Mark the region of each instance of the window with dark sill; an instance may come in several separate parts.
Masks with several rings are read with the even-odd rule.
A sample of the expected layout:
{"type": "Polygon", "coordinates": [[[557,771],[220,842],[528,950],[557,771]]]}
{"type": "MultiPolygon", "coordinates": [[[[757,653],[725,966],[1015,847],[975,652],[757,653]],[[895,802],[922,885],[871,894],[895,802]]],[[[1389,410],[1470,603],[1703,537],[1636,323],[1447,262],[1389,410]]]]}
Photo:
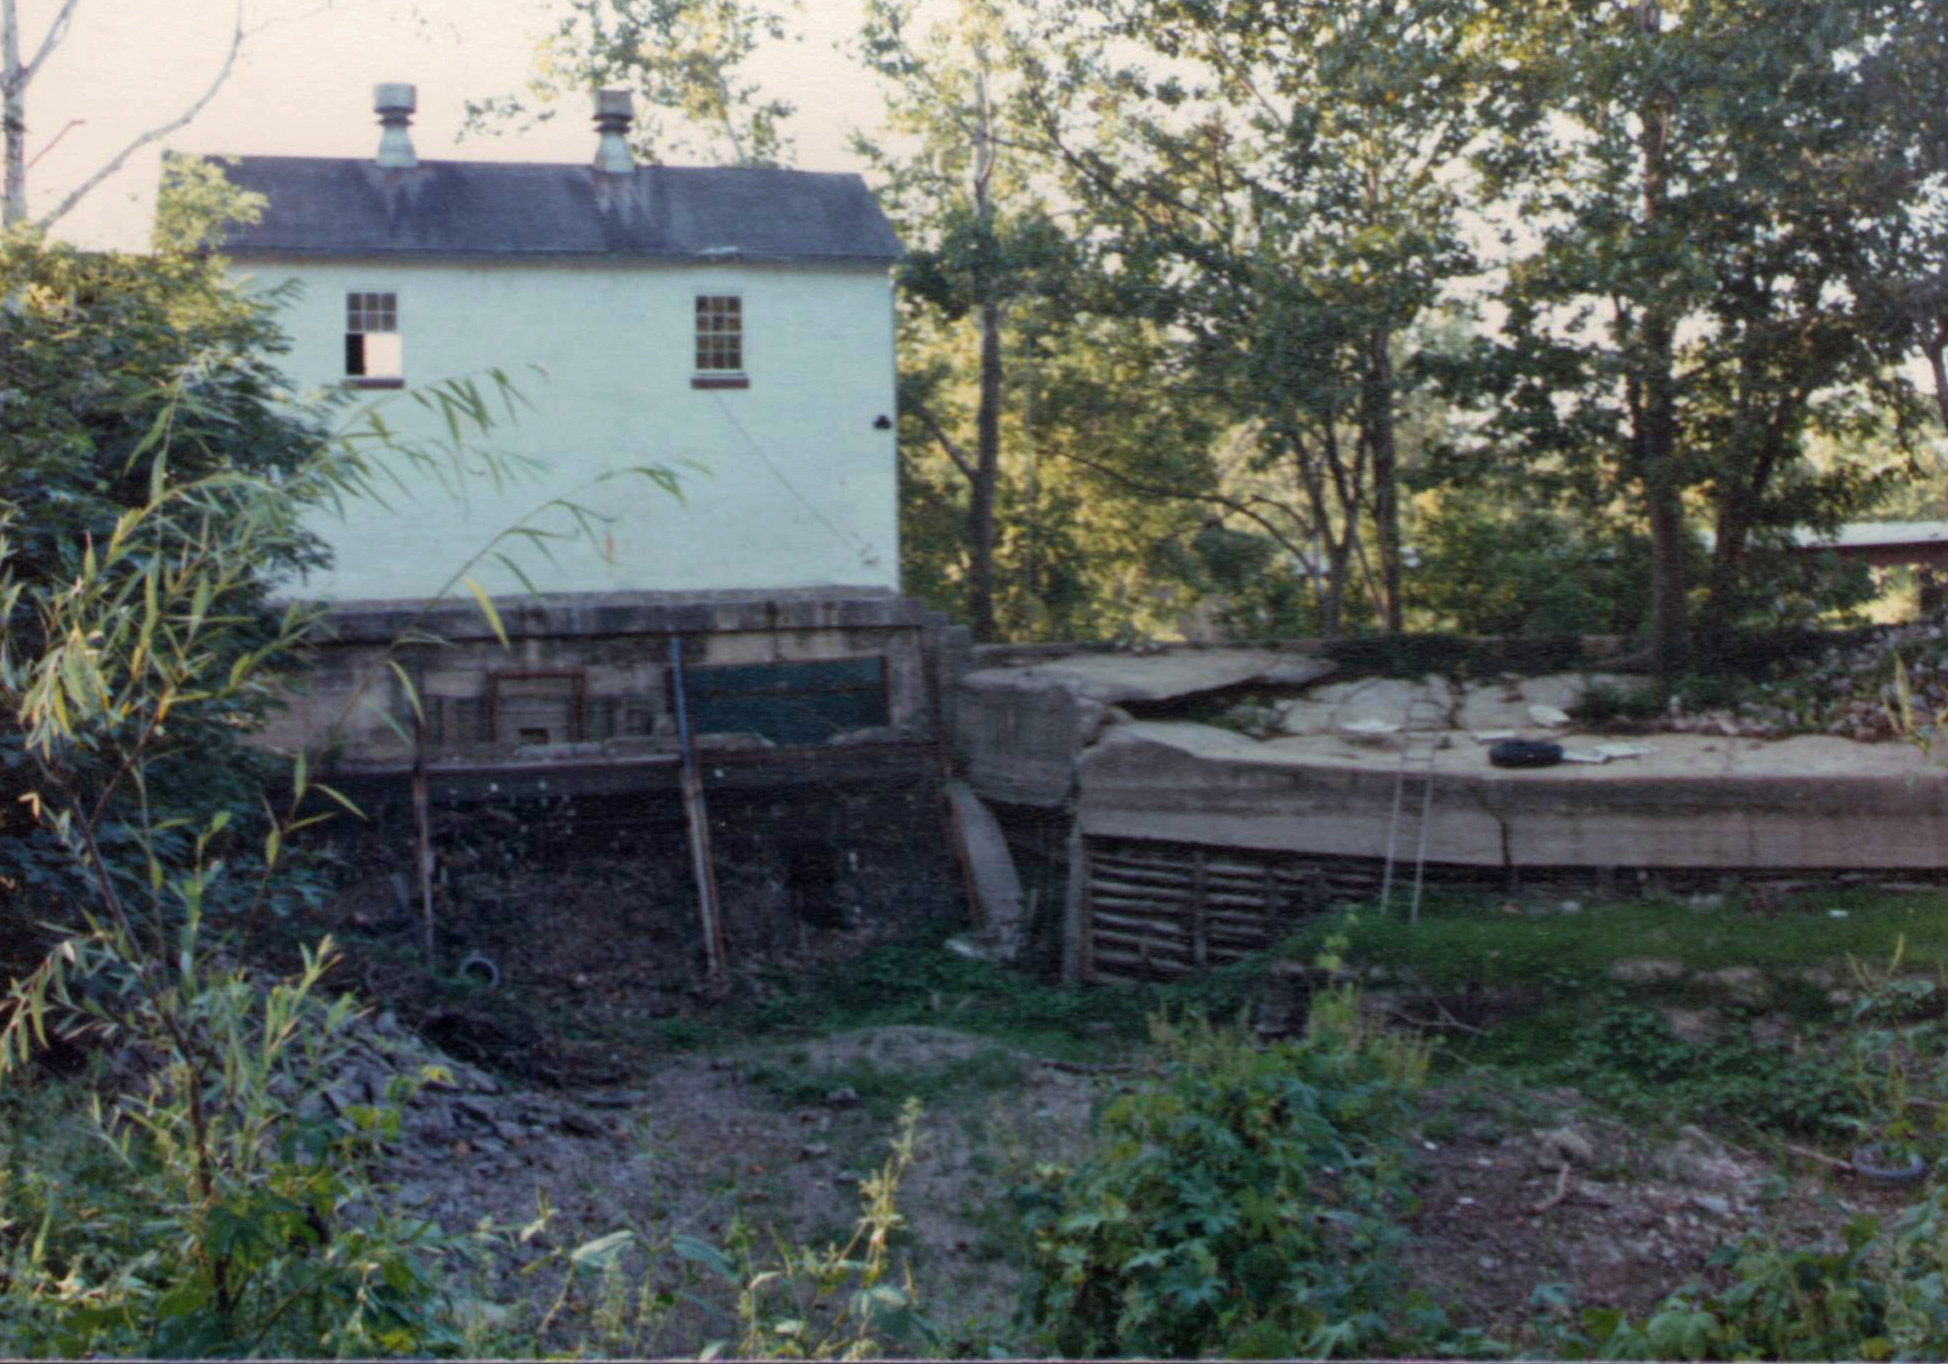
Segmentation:
{"type": "Polygon", "coordinates": [[[693,389],[740,389],[749,387],[749,377],[744,373],[742,300],[740,296],[727,294],[698,294],[694,300],[695,337],[693,389]]]}
{"type": "Polygon", "coordinates": [[[404,387],[402,338],[399,331],[397,294],[389,292],[354,292],[346,294],[345,375],[348,385],[359,388],[400,388],[404,387]]]}

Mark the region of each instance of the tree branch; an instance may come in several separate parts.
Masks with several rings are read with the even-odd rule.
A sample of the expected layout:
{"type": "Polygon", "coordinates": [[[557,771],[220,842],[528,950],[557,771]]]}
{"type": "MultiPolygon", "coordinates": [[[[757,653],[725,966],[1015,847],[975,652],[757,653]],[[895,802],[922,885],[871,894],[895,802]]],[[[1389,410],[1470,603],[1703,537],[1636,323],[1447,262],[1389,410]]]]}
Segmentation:
{"type": "Polygon", "coordinates": [[[1944,315],[1934,335],[1923,347],[1932,371],[1937,407],[1944,429],[1948,429],[1948,362],[1944,358],[1944,351],[1948,349],[1948,315],[1944,315]]]}
{"type": "Polygon", "coordinates": [[[15,77],[16,89],[24,91],[48,56],[65,38],[67,29],[73,13],[79,4],[79,0],[65,0],[63,6],[49,27],[33,58],[22,66],[15,77]]]}
{"type": "MultiPolygon", "coordinates": [[[[99,184],[120,169],[129,156],[141,148],[164,137],[186,125],[211,101],[226,82],[234,66],[245,36],[243,21],[243,0],[237,0],[230,44],[216,76],[202,95],[173,120],[141,134],[132,140],[112,159],[103,165],[66,196],[53,210],[38,220],[37,226],[44,229],[62,217],[99,184]]],[[[67,8],[72,9],[77,0],[69,0],[67,8]]]]}
{"type": "Polygon", "coordinates": [[[976,477],[975,470],[944,430],[924,403],[913,401],[910,406],[913,412],[963,475],[972,483],[976,477]]]}
{"type": "MultiPolygon", "coordinates": [[[[1294,541],[1265,516],[1248,503],[1213,491],[1191,491],[1136,479],[1112,467],[1069,451],[1055,451],[1055,457],[1077,464],[1113,481],[1133,492],[1176,500],[1200,502],[1232,512],[1257,525],[1276,543],[1312,571],[1312,560],[1305,547],[1294,541]]],[[[1289,509],[1281,508],[1290,515],[1289,509]]]]}

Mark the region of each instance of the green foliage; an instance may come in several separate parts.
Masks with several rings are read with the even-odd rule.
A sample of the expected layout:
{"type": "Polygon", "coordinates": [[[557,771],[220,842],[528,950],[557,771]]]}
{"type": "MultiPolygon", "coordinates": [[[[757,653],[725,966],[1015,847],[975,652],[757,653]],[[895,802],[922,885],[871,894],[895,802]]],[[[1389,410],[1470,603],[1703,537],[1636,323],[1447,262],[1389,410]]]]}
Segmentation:
{"type": "MultiPolygon", "coordinates": [[[[171,478],[189,482],[218,471],[273,481],[288,479],[320,448],[324,433],[318,424],[279,404],[289,395],[272,358],[286,347],[270,320],[270,303],[249,300],[227,287],[216,266],[191,254],[131,256],[38,245],[18,238],[0,242],[0,376],[0,449],[0,504],[33,511],[11,528],[11,562],[17,577],[41,582],[71,575],[87,541],[105,541],[122,513],[150,502],[155,456],[167,449],[171,478]]],[[[322,562],[317,538],[294,531],[266,543],[251,597],[233,605],[261,604],[262,595],[279,577],[322,562]]],[[[231,510],[240,506],[246,484],[207,490],[231,510]]]]}
{"type": "Polygon", "coordinates": [[[1404,1180],[1406,1097],[1425,1071],[1426,1053],[1366,1029],[1351,993],[1317,998],[1305,1040],[1261,1048],[1243,1028],[1216,1028],[1200,1017],[1154,1020],[1152,1071],[1103,1110],[1097,1151],[1073,1170],[1045,1164],[1016,1196],[1034,1240],[1030,1309],[1033,1323],[1053,1350],[1067,1356],[1135,1355],[1189,1357],[1242,1348],[1269,1355],[1369,1354],[1397,1340],[1402,1302],[1389,1263],[1404,1180]]]}
{"type": "MultiPolygon", "coordinates": [[[[492,417],[476,384],[453,380],[405,395],[440,419],[450,441],[404,442],[369,408],[362,424],[331,438],[284,411],[256,346],[275,347],[262,315],[191,258],[89,257],[7,242],[6,380],[47,384],[50,393],[0,388],[10,481],[0,488],[0,698],[7,808],[23,818],[3,847],[6,996],[0,1002],[0,1087],[27,1084],[31,1060],[54,1039],[102,1038],[144,1071],[146,1087],[96,1105],[89,1118],[117,1191],[85,1188],[15,1150],[0,1200],[1,1323],[27,1348],[77,1353],[453,1354],[462,1344],[429,1256],[438,1240],[431,1227],[387,1214],[361,1163],[397,1132],[395,1115],[364,1105],[330,1118],[319,1092],[333,1077],[352,1003],[318,999],[332,949],[322,944],[288,982],[267,983],[239,961],[259,912],[286,909],[305,887],[288,876],[291,836],[326,815],[302,812],[311,796],[344,802],[312,779],[303,753],[274,784],[243,744],[293,678],[314,610],[266,605],[281,576],[319,559],[304,516],[372,491],[384,455],[424,464],[451,455],[492,417]],[[39,929],[22,952],[19,924],[39,929]]],[[[584,530],[595,514],[560,502],[584,530]]],[[[524,523],[501,534],[547,537],[524,523]]]]}
{"type": "Polygon", "coordinates": [[[1211,431],[1198,402],[1131,403],[1127,395],[1151,385],[1166,351],[1153,327],[1099,304],[1100,264],[1048,194],[1030,150],[1021,64],[1008,39],[1008,6],[980,0],[939,8],[923,25],[911,0],[873,0],[859,42],[861,62],[884,83],[888,139],[855,141],[881,178],[880,198],[912,253],[900,272],[899,387],[903,581],[910,592],[969,621],[981,637],[1095,639],[1169,629],[1193,596],[1194,567],[1180,546],[1202,515],[1194,496],[1155,495],[1157,488],[1204,487],[1211,431]]]}
{"type": "Polygon", "coordinates": [[[1578,1],[1528,13],[1510,50],[1511,115],[1493,127],[1480,161],[1514,213],[1551,224],[1508,272],[1506,344],[1497,364],[1480,371],[1500,399],[1487,429],[1505,454],[1607,515],[1621,505],[1647,529],[1653,549],[1649,618],[1660,673],[1672,675],[1686,651],[1688,519],[1705,512],[1715,541],[1700,611],[1708,637],[1754,609],[1778,609],[1758,562],[1783,549],[1790,526],[1835,524],[1873,503],[1894,471],[1858,459],[1816,467],[1804,458],[1811,435],[1865,434],[1890,410],[1903,430],[1913,427],[1917,398],[1894,365],[1900,341],[1873,300],[1929,194],[1908,171],[1905,148],[1875,131],[1886,89],[1874,68],[1902,9],[1864,0],[1647,4],[1630,11],[1578,1]]]}
{"type": "MultiPolygon", "coordinates": [[[[354,1106],[337,1118],[322,1095],[345,1056],[351,1000],[323,1005],[317,987],[333,960],[328,940],[295,977],[267,988],[240,967],[183,974],[168,994],[136,994],[118,1007],[55,993],[55,997],[160,1059],[140,1092],[63,1119],[64,1134],[48,1148],[9,1145],[0,1167],[0,1304],[0,1347],[8,1352],[177,1356],[454,1354],[461,1344],[432,1264],[445,1240],[435,1228],[382,1211],[383,1198],[361,1171],[381,1142],[396,1138],[398,1117],[391,1106],[354,1106]]],[[[76,946],[76,971],[109,965],[76,946]]],[[[388,1099],[403,1102],[418,1080],[396,1080],[388,1099]]],[[[195,962],[201,946],[189,936],[183,950],[195,962]]]]}
{"type": "Polygon", "coordinates": [[[1589,687],[1575,710],[1576,717],[1584,724],[1598,727],[1610,724],[1642,724],[1653,720],[1665,709],[1653,689],[1644,687],[1622,687],[1599,683],[1589,687]]]}
{"type": "Polygon", "coordinates": [[[588,91],[621,86],[637,95],[632,150],[644,164],[665,162],[672,151],[691,150],[744,165],[777,165],[789,159],[791,147],[783,126],[794,111],[789,103],[765,96],[742,68],[760,49],[786,39],[788,6],[770,7],[737,0],[573,0],[536,45],[535,68],[522,93],[468,101],[466,128],[470,133],[497,135],[511,123],[521,132],[555,117],[563,100],[577,100],[570,116],[581,118],[588,91]]]}
{"type": "MultiPolygon", "coordinates": [[[[1037,129],[1104,245],[1104,288],[1117,309],[1158,325],[1175,343],[1163,375],[1174,393],[1213,400],[1227,422],[1223,484],[1177,485],[1177,495],[1197,497],[1233,531],[1264,536],[1295,566],[1325,635],[1339,634],[1366,596],[1391,628],[1399,628],[1399,474],[1410,438],[1402,419],[1426,378],[1419,364],[1423,322],[1437,310],[1444,282],[1473,269],[1450,186],[1476,98],[1495,87],[1473,79],[1465,6],[1421,4],[1410,15],[1388,5],[1174,4],[1140,12],[1117,4],[1074,3],[1043,13],[1019,44],[1037,77],[1037,129]]],[[[1275,626],[1290,602],[1264,602],[1246,628],[1275,626]]]]}
{"type": "Polygon", "coordinates": [[[1857,1125],[1865,1113],[1859,1084],[1832,1056],[1816,1051],[1798,1054],[1778,1045],[1764,1046],[1736,1033],[1706,1044],[1679,1040],[1657,1013],[1619,998],[1576,1030],[1568,1056],[1554,1071],[1555,1076],[1639,1123],[1655,1124],[1695,1118],[1712,1118],[1796,1136],[1832,1139],[1857,1125]]]}
{"type": "Polygon", "coordinates": [[[1559,1357],[1615,1359],[1933,1359],[1948,1351],[1948,1303],[1942,1295],[1942,1273],[1948,1265],[1948,1191],[1937,1188],[1887,1219],[1860,1216],[1847,1224],[1844,1248],[1785,1247],[1753,1234],[1718,1255],[1713,1270],[1731,1283],[1717,1292],[1695,1288],[1673,1295],[1640,1323],[1613,1309],[1586,1309],[1572,1327],[1544,1328],[1559,1357]]]}
{"type": "Polygon", "coordinates": [[[1258,994],[1266,962],[1258,957],[1183,981],[1110,990],[1039,982],[1021,971],[964,956],[946,945],[962,924],[933,924],[814,974],[781,976],[769,982],[779,993],[740,1015],[739,1034],[827,1032],[907,1024],[948,1026],[1041,1055],[1080,1060],[1118,1059],[1147,1035],[1147,1018],[1160,1010],[1197,1010],[1221,1016],[1235,1014],[1258,994]]]}
{"type": "Polygon", "coordinates": [[[291,834],[320,817],[294,814],[312,787],[300,758],[284,814],[259,795],[264,816],[251,843],[238,847],[230,809],[184,810],[157,802],[179,770],[232,750],[223,729],[244,733],[290,674],[289,662],[312,618],[297,606],[274,614],[260,608],[266,577],[305,541],[297,513],[325,487],[355,486],[358,472],[332,463],[329,449],[267,474],[196,446],[181,473],[171,458],[202,412],[196,389],[134,381],[122,399],[150,426],[128,458],[142,476],[128,507],[72,548],[71,579],[14,550],[13,526],[35,526],[39,505],[11,506],[0,550],[0,606],[11,626],[0,640],[0,691],[41,838],[67,858],[68,879],[57,887],[27,876],[17,905],[46,920],[60,941],[34,969],[11,979],[0,1024],[0,1082],[14,1081],[51,1032],[97,1031],[151,1065],[148,1088],[92,1115],[125,1187],[94,1222],[69,1224],[75,1244],[51,1261],[45,1235],[29,1243],[16,1284],[28,1344],[78,1353],[419,1352],[458,1348],[420,1249],[428,1230],[378,1214],[348,1220],[345,1209],[374,1198],[356,1163],[394,1122],[375,1110],[352,1110],[349,1131],[302,1115],[331,1075],[351,1005],[313,1002],[331,953],[321,946],[292,981],[265,988],[226,951],[211,912],[227,907],[253,914],[285,893],[277,881],[291,834]]]}
{"type": "Polygon", "coordinates": [[[1736,886],[1730,886],[1715,909],[1665,898],[1585,902],[1579,914],[1558,913],[1559,896],[1539,893],[1512,912],[1504,895],[1430,895],[1418,925],[1371,915],[1327,918],[1280,944],[1278,954],[1289,959],[1307,959],[1332,935],[1345,934],[1348,959],[1363,967],[1382,967],[1391,976],[1449,988],[1488,982],[1507,987],[1547,987],[1556,992],[1588,995],[1616,960],[1649,955],[1672,959],[1697,972],[1745,964],[1784,984],[1811,967],[1832,967],[1850,955],[1880,961],[1904,934],[1909,965],[1929,970],[1948,963],[1948,926],[1936,897],[1883,893],[1856,887],[1811,893],[1768,914],[1745,913],[1736,886]]]}
{"type": "Polygon", "coordinates": [[[1588,524],[1532,506],[1510,508],[1478,496],[1449,496],[1418,524],[1415,542],[1421,559],[1412,577],[1414,605],[1432,613],[1440,625],[1470,633],[1508,635],[1634,634],[1640,627],[1649,584],[1649,547],[1642,537],[1616,522],[1588,524]]]}
{"type": "MultiPolygon", "coordinates": [[[[65,672],[68,689],[47,692],[48,706],[83,714],[90,684],[116,691],[98,725],[75,725],[37,757],[17,724],[0,736],[0,875],[16,892],[0,896],[0,970],[28,970],[46,936],[39,926],[88,893],[86,877],[45,815],[61,800],[33,801],[50,762],[76,799],[91,803],[109,866],[131,886],[147,877],[146,855],[171,868],[185,864],[196,823],[223,809],[231,824],[215,836],[215,850],[242,871],[268,831],[258,793],[270,768],[239,741],[275,702],[283,649],[303,628],[302,614],[272,612],[268,596],[296,572],[322,562],[322,546],[280,500],[324,450],[323,427],[290,407],[271,358],[284,347],[264,305],[231,291],[210,261],[181,250],[145,257],[79,252],[15,237],[0,248],[0,534],[4,534],[4,628],[10,698],[65,672]],[[172,758],[144,770],[143,795],[155,815],[143,829],[120,816],[117,753],[166,715],[168,731],[148,736],[172,758]],[[139,714],[134,696],[170,669],[177,680],[157,695],[164,711],[139,714]],[[191,660],[214,677],[192,684],[181,675],[191,660]],[[248,521],[249,556],[227,528],[248,521]],[[173,616],[159,603],[182,593],[173,616]],[[57,596],[75,583],[77,600],[57,596]]],[[[194,170],[173,162],[169,176],[172,231],[191,237],[197,215],[175,190],[194,170]]],[[[203,888],[210,907],[243,908],[232,889],[251,884],[247,876],[203,888]]]]}

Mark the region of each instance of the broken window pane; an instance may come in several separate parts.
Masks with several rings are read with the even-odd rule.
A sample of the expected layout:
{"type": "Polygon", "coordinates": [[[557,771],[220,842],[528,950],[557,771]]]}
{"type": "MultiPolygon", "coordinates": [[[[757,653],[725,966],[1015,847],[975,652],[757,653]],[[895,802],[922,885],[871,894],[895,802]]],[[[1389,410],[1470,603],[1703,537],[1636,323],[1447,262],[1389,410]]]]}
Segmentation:
{"type": "Polygon", "coordinates": [[[353,292],[346,295],[345,373],[350,378],[399,381],[403,376],[403,344],[398,329],[397,294],[377,292],[353,292]]]}

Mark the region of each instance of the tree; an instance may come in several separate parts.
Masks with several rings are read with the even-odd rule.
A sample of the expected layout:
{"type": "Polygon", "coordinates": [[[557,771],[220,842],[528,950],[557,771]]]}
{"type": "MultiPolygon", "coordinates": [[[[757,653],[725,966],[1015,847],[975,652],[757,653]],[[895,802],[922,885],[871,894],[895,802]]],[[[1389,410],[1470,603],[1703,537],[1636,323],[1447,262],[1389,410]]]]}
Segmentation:
{"type": "Polygon", "coordinates": [[[553,118],[564,98],[584,98],[589,90],[617,86],[632,88],[640,98],[631,147],[645,161],[656,162],[670,149],[687,149],[743,165],[777,165],[789,161],[791,148],[782,126],[794,111],[790,103],[768,97],[742,73],[745,62],[765,43],[784,41],[789,33],[785,11],[742,0],[571,0],[567,11],[540,43],[536,68],[524,92],[468,102],[466,128],[473,133],[496,133],[511,124],[520,130],[553,118]]]}
{"type": "Polygon", "coordinates": [[[1915,185],[1874,146],[1862,61],[1887,35],[1875,0],[1807,0],[1759,5],[1743,0],[1568,0],[1533,12],[1513,84],[1526,95],[1486,157],[1515,214],[1540,240],[1510,271],[1506,357],[1517,377],[1504,391],[1497,429],[1522,436],[1527,460],[1560,460],[1595,501],[1622,498],[1647,527],[1652,551],[1649,628],[1653,664],[1666,679],[1683,668],[1688,648],[1685,548],[1693,507],[1708,507],[1715,539],[1702,620],[1715,635],[1735,621],[1751,546],[1799,524],[1831,524],[1872,500],[1882,483],[1877,471],[1852,464],[1816,472],[1799,457],[1808,432],[1865,429],[1881,409],[1905,411],[1913,396],[1892,369],[1898,340],[1863,297],[1862,282],[1882,269],[1915,185]]]}
{"type": "Polygon", "coordinates": [[[1028,194],[1019,157],[1012,156],[996,55],[1003,47],[1003,9],[991,0],[962,0],[951,22],[938,25],[917,41],[911,34],[913,0],[869,0],[861,42],[863,62],[889,84],[887,123],[894,134],[915,143],[911,153],[899,157],[862,136],[854,143],[886,177],[885,198],[913,251],[899,278],[903,300],[949,326],[972,314],[978,331],[973,441],[955,440],[941,409],[939,391],[946,369],[907,366],[902,377],[901,407],[967,482],[965,608],[976,640],[992,640],[997,634],[995,600],[996,504],[1001,474],[1001,428],[1004,394],[1003,313],[1012,302],[1048,286],[1045,277],[1073,265],[1066,246],[1045,210],[1028,194]]]}
{"type": "Polygon", "coordinates": [[[290,877],[291,835],[315,821],[303,758],[289,768],[243,742],[295,675],[316,607],[268,605],[271,588],[322,553],[303,523],[307,509],[368,482],[359,451],[290,412],[263,352],[277,349],[264,304],[229,292],[219,265],[202,256],[122,257],[41,246],[22,236],[0,249],[0,716],[0,785],[8,824],[0,844],[0,1085],[58,1034],[112,1035],[144,1058],[142,1082],[93,1107],[93,1134],[116,1177],[106,1210],[86,1200],[26,1254],[12,1254],[7,1338],[40,1353],[297,1354],[460,1349],[424,1224],[391,1217],[364,1172],[384,1116],[374,1109],[342,1126],[309,1112],[347,1054],[351,999],[324,1008],[315,998],[334,955],[327,939],[292,980],[266,986],[240,957],[249,924],[263,911],[289,913],[304,886],[290,877]]]}
{"type": "Polygon", "coordinates": [[[1399,628],[1402,610],[1397,422],[1404,394],[1420,383],[1418,358],[1404,344],[1453,283],[1476,268],[1461,228],[1461,154],[1492,84],[1480,81],[1476,8],[1453,0],[1366,0],[1345,4],[1076,0],[1060,7],[1023,58],[1036,73],[1037,133],[1066,169],[1072,196],[1096,210],[1092,229],[1104,241],[1122,304],[1182,340],[1170,377],[1177,392],[1197,392],[1218,403],[1253,435],[1252,488],[1232,509],[1295,556],[1318,587],[1321,627],[1332,634],[1346,622],[1348,586],[1364,570],[1386,625],[1399,628]]]}
{"type": "MultiPolygon", "coordinates": [[[[270,317],[274,301],[248,298],[231,289],[220,262],[194,249],[206,234],[189,205],[211,208],[220,177],[194,162],[169,165],[158,220],[179,236],[148,257],[85,252],[13,237],[0,246],[0,425],[0,518],[6,521],[6,571],[24,597],[99,576],[102,551],[128,517],[177,486],[197,486],[196,517],[157,518],[152,531],[198,539],[205,520],[240,515],[260,487],[279,488],[315,458],[325,439],[322,425],[286,406],[287,387],[273,365],[284,344],[270,317]]],[[[241,732],[271,699],[267,686],[174,706],[163,747],[175,758],[152,769],[148,797],[163,808],[193,793],[203,809],[233,805],[240,830],[253,824],[258,763],[240,745],[241,732]]],[[[268,601],[277,587],[324,558],[322,542],[296,521],[254,531],[252,571],[230,576],[203,607],[216,621],[200,642],[223,665],[262,647],[283,627],[268,601]]],[[[0,741],[7,815],[0,857],[10,884],[35,891],[0,900],[0,920],[19,946],[35,940],[34,923],[51,916],[50,900],[79,889],[68,879],[73,865],[20,796],[35,789],[17,728],[0,741]]],[[[113,788],[112,771],[77,749],[66,771],[75,788],[103,801],[113,788]]],[[[26,607],[0,624],[16,653],[33,649],[46,612],[26,607]]],[[[157,841],[166,858],[179,851],[182,835],[164,832],[157,841]]],[[[124,840],[127,825],[111,820],[109,838],[124,840]]],[[[227,211],[252,211],[230,198],[227,211]]]]}
{"type": "MultiPolygon", "coordinates": [[[[0,295],[16,301],[0,320],[8,342],[0,352],[0,391],[12,396],[0,408],[0,501],[37,511],[12,531],[15,571],[58,580],[89,537],[104,538],[122,513],[149,500],[152,460],[165,435],[172,451],[171,476],[192,480],[224,468],[275,479],[299,467],[323,439],[320,426],[279,406],[289,389],[274,364],[286,346],[271,317],[275,299],[250,299],[230,287],[220,262],[196,251],[201,233],[182,227],[189,240],[166,240],[178,226],[181,197],[203,195],[212,179],[203,163],[174,162],[167,171],[159,219],[164,228],[163,249],[150,257],[88,252],[16,241],[0,245],[0,295]],[[158,392],[174,395],[167,432],[157,432],[158,392]]],[[[314,539],[293,541],[266,569],[266,581],[318,562],[322,549],[314,539]]]]}
{"type": "Polygon", "coordinates": [[[1861,58],[1861,79],[1868,96],[1872,131],[1881,159],[1910,180],[1911,190],[1901,219],[1896,225],[1896,259],[1862,281],[1862,297],[1884,310],[1894,324],[1903,328],[1931,369],[1936,413],[1944,430],[1948,430],[1948,218],[1948,12],[1923,0],[1888,0],[1880,9],[1882,38],[1861,58]]]}
{"type": "MultiPolygon", "coordinates": [[[[26,58],[16,0],[0,0],[0,131],[4,136],[4,198],[0,198],[0,227],[13,227],[28,222],[27,182],[28,92],[47,60],[65,41],[80,0],[65,0],[26,58]]],[[[34,224],[43,229],[66,215],[80,200],[124,165],[131,155],[190,123],[226,84],[247,36],[244,0],[237,0],[228,43],[208,86],[172,119],[139,133],[77,185],[34,224]]]]}
{"type": "Polygon", "coordinates": [[[874,0],[860,39],[860,58],[888,90],[884,136],[854,140],[878,172],[880,196],[911,250],[901,273],[900,390],[904,575],[910,589],[969,619],[979,639],[1105,637],[1165,629],[1194,596],[1181,544],[1197,527],[1196,508],[1134,493],[1110,473],[1131,459],[1200,461],[1209,437],[1202,412],[1135,402],[1161,352],[1153,328],[1103,311],[1095,260],[1048,192],[1054,187],[1027,141],[1007,32],[1020,16],[996,0],[967,0],[920,31],[911,0],[874,0]]]}

